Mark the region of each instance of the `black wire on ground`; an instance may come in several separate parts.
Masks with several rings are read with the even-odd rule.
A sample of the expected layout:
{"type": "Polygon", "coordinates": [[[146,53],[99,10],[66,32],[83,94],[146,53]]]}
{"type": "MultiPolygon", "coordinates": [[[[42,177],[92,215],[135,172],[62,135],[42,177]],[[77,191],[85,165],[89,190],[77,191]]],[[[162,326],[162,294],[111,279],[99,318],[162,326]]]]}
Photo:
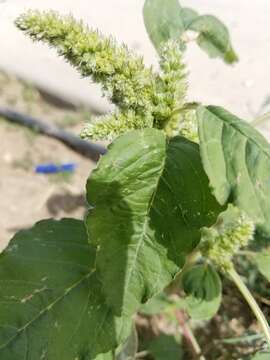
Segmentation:
{"type": "Polygon", "coordinates": [[[31,129],[36,132],[43,134],[56,139],[60,141],[70,148],[71,148],[82,155],[96,162],[100,156],[106,153],[106,148],[101,145],[91,143],[91,142],[83,140],[77,136],[54,125],[46,123],[45,122],[31,116],[17,112],[7,108],[0,108],[0,116],[10,121],[27,127],[31,129]]]}

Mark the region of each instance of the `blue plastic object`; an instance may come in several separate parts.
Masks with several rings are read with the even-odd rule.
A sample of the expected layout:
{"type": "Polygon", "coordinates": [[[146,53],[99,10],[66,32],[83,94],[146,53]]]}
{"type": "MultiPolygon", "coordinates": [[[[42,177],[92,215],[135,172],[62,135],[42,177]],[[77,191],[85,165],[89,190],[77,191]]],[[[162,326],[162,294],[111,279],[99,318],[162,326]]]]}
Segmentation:
{"type": "Polygon", "coordinates": [[[58,164],[52,163],[48,163],[46,164],[40,164],[35,167],[35,173],[42,174],[53,174],[67,172],[74,172],[77,166],[75,163],[68,163],[58,164]]]}

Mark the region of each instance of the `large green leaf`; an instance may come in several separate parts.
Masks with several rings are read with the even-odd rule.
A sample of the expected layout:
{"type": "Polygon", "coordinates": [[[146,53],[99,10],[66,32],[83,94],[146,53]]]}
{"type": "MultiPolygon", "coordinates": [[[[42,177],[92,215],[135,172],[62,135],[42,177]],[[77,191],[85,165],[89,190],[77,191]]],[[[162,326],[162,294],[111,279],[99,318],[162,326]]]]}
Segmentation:
{"type": "MultiPolygon", "coordinates": [[[[8,247],[0,256],[0,358],[4,360],[35,360],[39,359],[54,360],[95,359],[97,354],[107,352],[118,345],[129,334],[131,325],[129,321],[115,317],[106,304],[101,291],[101,284],[94,267],[95,257],[95,249],[88,244],[86,232],[83,222],[76,220],[66,219],[58,222],[50,220],[40,222],[31,229],[19,232],[13,239],[8,247]]],[[[109,358],[109,354],[96,358],[101,360],[109,358]]]]}
{"type": "Polygon", "coordinates": [[[218,57],[222,58],[225,62],[229,63],[233,63],[239,60],[232,47],[229,32],[226,26],[217,18],[211,15],[203,15],[195,18],[193,20],[189,25],[188,28],[199,33],[197,40],[198,45],[212,58],[218,57]]]}
{"type": "Polygon", "coordinates": [[[146,129],[130,132],[120,137],[110,146],[107,154],[103,157],[87,182],[87,200],[93,208],[89,213],[87,220],[88,233],[99,249],[97,256],[97,266],[100,272],[108,303],[112,305],[117,313],[131,314],[138,309],[139,305],[158,293],[171,282],[175,275],[183,266],[186,255],[192,251],[200,239],[200,227],[212,224],[221,210],[209,189],[207,178],[202,168],[198,145],[178,136],[168,143],[163,132],[155,129],[146,129]]]}
{"type": "Polygon", "coordinates": [[[197,265],[193,267],[189,270],[183,274],[182,285],[183,283],[183,288],[187,296],[185,300],[186,309],[189,314],[193,319],[200,320],[204,319],[205,320],[209,319],[215,315],[218,310],[220,306],[222,294],[222,287],[220,277],[212,266],[208,264],[204,264],[202,265],[197,265]]]}
{"type": "Polygon", "coordinates": [[[181,16],[181,8],[178,0],[146,0],[144,6],[143,12],[145,25],[149,36],[152,42],[157,50],[159,49],[161,44],[173,38],[179,38],[184,31],[185,30],[184,23],[181,16]]]}
{"type": "Polygon", "coordinates": [[[270,281],[270,249],[266,249],[268,250],[264,250],[259,253],[254,253],[254,258],[253,258],[261,274],[269,281],[270,281]]]}
{"type": "Polygon", "coordinates": [[[269,236],[270,234],[270,204],[269,200],[270,196],[270,146],[266,139],[251,126],[222,108],[213,106],[205,107],[201,106],[198,110],[199,133],[201,153],[204,168],[209,178],[213,192],[220,204],[224,204],[229,198],[236,206],[245,211],[256,224],[259,231],[263,234],[269,236]]]}

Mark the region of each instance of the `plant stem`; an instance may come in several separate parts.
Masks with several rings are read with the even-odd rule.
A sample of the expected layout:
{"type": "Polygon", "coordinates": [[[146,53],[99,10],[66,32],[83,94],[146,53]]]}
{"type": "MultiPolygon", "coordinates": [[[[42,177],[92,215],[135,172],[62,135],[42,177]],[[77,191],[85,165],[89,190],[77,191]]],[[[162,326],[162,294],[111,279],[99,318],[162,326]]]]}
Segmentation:
{"type": "Polygon", "coordinates": [[[191,328],[186,320],[184,314],[180,311],[178,310],[174,313],[176,314],[176,318],[178,321],[183,330],[183,334],[186,340],[190,345],[195,356],[198,357],[199,360],[206,360],[204,356],[202,355],[202,351],[198,342],[197,341],[195,336],[191,328]]]}
{"type": "Polygon", "coordinates": [[[270,330],[269,325],[262,311],[258,305],[256,301],[238,273],[236,272],[234,268],[230,269],[228,273],[235,284],[249,305],[261,326],[265,336],[267,342],[269,347],[270,347],[270,330]]]}
{"type": "Polygon", "coordinates": [[[175,109],[172,113],[172,117],[182,112],[189,110],[196,110],[199,105],[199,103],[195,102],[191,102],[193,103],[186,103],[183,107],[175,109]]]}

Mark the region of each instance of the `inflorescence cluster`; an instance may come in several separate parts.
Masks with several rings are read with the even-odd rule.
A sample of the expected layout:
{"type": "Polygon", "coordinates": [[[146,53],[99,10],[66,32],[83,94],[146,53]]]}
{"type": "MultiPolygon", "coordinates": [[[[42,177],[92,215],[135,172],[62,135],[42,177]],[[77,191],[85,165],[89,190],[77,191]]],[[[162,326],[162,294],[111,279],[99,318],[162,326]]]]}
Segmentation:
{"type": "Polygon", "coordinates": [[[181,110],[185,105],[187,88],[186,71],[183,61],[183,54],[181,41],[171,40],[161,46],[160,57],[160,73],[154,72],[152,68],[145,67],[143,59],[132,52],[124,45],[119,45],[111,38],[102,36],[98,31],[90,29],[81,22],[75,21],[72,16],[61,17],[55,12],[48,12],[30,11],[17,18],[16,25],[33,39],[43,41],[57,49],[58,54],[62,56],[79,71],[83,77],[90,77],[95,82],[101,84],[104,93],[116,107],[115,112],[102,116],[87,124],[82,133],[82,137],[95,140],[104,139],[111,140],[117,136],[130,130],[154,127],[162,129],[170,136],[181,134],[192,140],[197,140],[196,120],[194,114],[188,115],[186,110],[182,112],[181,110]]]}
{"type": "Polygon", "coordinates": [[[202,255],[209,259],[217,268],[224,272],[228,271],[233,267],[232,260],[233,256],[239,251],[239,249],[248,245],[249,241],[253,239],[255,228],[254,223],[240,210],[232,205],[229,205],[226,211],[220,214],[215,225],[210,228],[202,228],[202,238],[200,248],[202,255]]]}

